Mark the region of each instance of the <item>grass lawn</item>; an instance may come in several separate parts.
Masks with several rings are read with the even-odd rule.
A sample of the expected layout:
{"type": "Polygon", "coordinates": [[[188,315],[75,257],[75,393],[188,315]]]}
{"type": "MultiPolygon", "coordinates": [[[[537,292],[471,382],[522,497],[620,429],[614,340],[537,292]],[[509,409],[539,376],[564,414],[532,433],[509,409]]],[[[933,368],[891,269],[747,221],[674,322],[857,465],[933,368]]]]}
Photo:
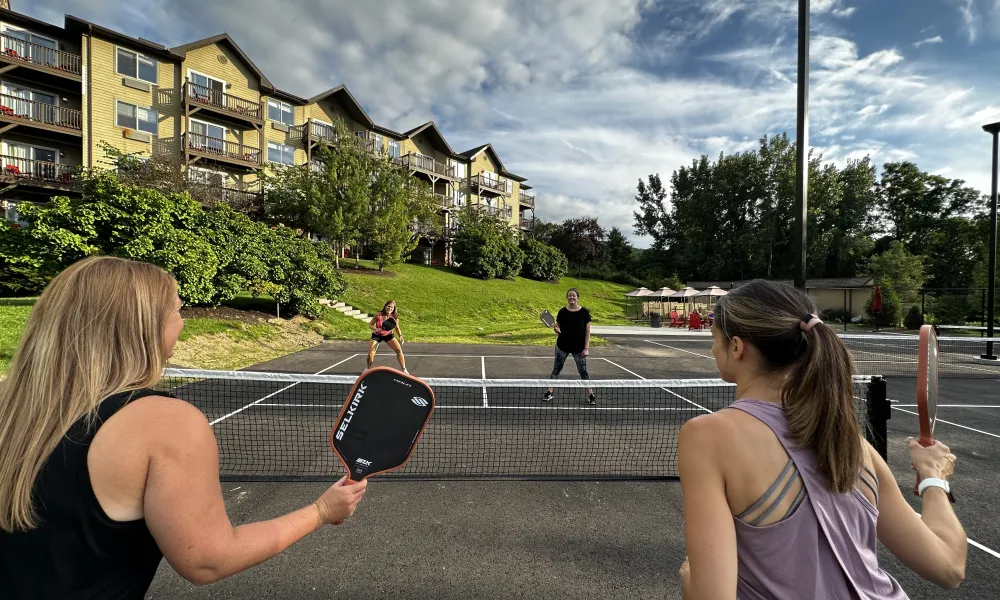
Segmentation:
{"type": "Polygon", "coordinates": [[[0,299],[0,376],[7,371],[15,349],[25,325],[30,311],[35,299],[31,298],[18,299],[0,299]]]}
{"type": "MultiPolygon", "coordinates": [[[[340,300],[369,314],[381,309],[387,300],[393,299],[397,302],[402,330],[407,341],[552,345],[554,334],[540,323],[539,314],[544,308],[555,314],[565,303],[565,291],[573,286],[580,291],[582,305],[590,311],[595,325],[632,324],[624,316],[624,294],[632,290],[629,286],[603,281],[563,277],[557,285],[520,278],[513,280],[479,280],[460,275],[452,268],[407,264],[391,267],[392,276],[350,272],[350,267],[343,270],[349,286],[340,300]]],[[[330,339],[366,339],[369,334],[366,323],[331,313],[323,319],[334,329],[323,333],[330,339]]],[[[373,270],[373,263],[362,261],[362,266],[373,270]]],[[[595,338],[595,345],[604,343],[595,338]]]]}

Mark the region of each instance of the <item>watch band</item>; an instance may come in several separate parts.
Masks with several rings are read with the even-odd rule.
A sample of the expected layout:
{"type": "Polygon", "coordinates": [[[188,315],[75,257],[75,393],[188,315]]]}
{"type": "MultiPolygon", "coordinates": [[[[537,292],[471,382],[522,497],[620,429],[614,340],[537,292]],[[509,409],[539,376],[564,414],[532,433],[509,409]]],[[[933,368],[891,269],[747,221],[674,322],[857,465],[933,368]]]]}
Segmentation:
{"type": "Polygon", "coordinates": [[[918,487],[918,494],[922,497],[925,490],[929,487],[938,487],[944,490],[949,499],[950,502],[954,503],[955,501],[950,489],[950,485],[946,480],[935,478],[928,478],[921,481],[918,487]]]}

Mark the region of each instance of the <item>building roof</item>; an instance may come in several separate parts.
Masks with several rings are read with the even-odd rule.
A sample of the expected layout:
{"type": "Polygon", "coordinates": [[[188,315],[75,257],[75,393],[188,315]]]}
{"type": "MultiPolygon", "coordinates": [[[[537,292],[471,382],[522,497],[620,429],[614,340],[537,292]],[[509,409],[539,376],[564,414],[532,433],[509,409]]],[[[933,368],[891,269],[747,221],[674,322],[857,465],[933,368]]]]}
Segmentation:
{"type": "MultiPolygon", "coordinates": [[[[863,277],[837,278],[825,278],[807,279],[806,284],[807,289],[853,289],[874,287],[874,277],[865,276],[863,277]]],[[[700,290],[713,286],[728,290],[749,283],[750,280],[738,280],[736,281],[698,281],[688,282],[687,286],[700,290]]],[[[777,280],[778,282],[793,285],[793,280],[777,280]]]]}
{"type": "Polygon", "coordinates": [[[0,16],[6,22],[27,27],[39,33],[51,35],[57,38],[67,35],[64,28],[15,12],[7,8],[0,8],[0,16]]]}
{"type": "Polygon", "coordinates": [[[221,43],[230,47],[251,69],[259,79],[262,86],[267,88],[271,93],[277,90],[263,73],[227,33],[222,33],[217,35],[172,48],[172,52],[182,57],[186,57],[188,51],[195,50],[210,45],[221,43]]]}
{"type": "Polygon", "coordinates": [[[406,138],[412,138],[422,133],[426,133],[430,137],[437,147],[453,158],[461,159],[466,158],[463,154],[456,153],[447,141],[443,134],[433,121],[428,122],[408,131],[403,134],[406,138]]]}
{"type": "Polygon", "coordinates": [[[338,85],[308,99],[310,105],[335,96],[344,104],[348,112],[353,119],[365,125],[370,129],[374,129],[377,126],[361,105],[345,85],[338,85]]]}
{"type": "Polygon", "coordinates": [[[514,174],[508,171],[504,166],[497,153],[490,143],[488,143],[460,153],[460,155],[471,161],[482,152],[487,151],[492,155],[494,161],[498,166],[500,170],[499,174],[519,182],[523,182],[527,179],[514,174]]]}
{"type": "Polygon", "coordinates": [[[150,54],[169,60],[178,61],[183,60],[183,56],[177,55],[161,44],[140,38],[132,37],[67,14],[65,20],[65,30],[76,33],[94,33],[100,37],[139,49],[150,54]]]}

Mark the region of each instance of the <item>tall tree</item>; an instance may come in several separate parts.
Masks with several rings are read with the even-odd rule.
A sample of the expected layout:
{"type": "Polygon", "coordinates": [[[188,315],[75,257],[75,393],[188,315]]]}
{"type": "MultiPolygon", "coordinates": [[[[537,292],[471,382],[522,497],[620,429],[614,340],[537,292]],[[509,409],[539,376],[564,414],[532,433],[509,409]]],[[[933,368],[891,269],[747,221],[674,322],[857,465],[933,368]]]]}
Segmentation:
{"type": "Polygon", "coordinates": [[[635,199],[640,205],[639,211],[634,213],[636,235],[647,236],[653,237],[654,247],[661,250],[666,248],[669,242],[670,216],[667,206],[668,191],[663,187],[659,174],[650,174],[648,178],[648,183],[639,180],[635,199]]]}
{"type": "Polygon", "coordinates": [[[440,225],[437,215],[437,200],[426,183],[414,178],[406,171],[399,168],[386,156],[373,161],[370,192],[372,200],[369,210],[361,222],[360,233],[366,247],[373,255],[380,270],[397,263],[416,248],[423,230],[436,230],[440,225]]]}
{"type": "Polygon", "coordinates": [[[577,266],[594,265],[603,260],[605,252],[606,234],[596,218],[585,217],[565,220],[551,238],[551,244],[562,251],[572,265],[577,266]]]}
{"type": "Polygon", "coordinates": [[[379,159],[368,152],[359,138],[350,134],[343,122],[338,120],[334,125],[337,142],[331,145],[323,145],[316,151],[316,160],[310,165],[276,168],[272,174],[263,176],[269,190],[266,196],[267,213],[272,220],[317,234],[323,237],[337,248],[337,269],[342,248],[357,244],[360,240],[363,224],[373,200],[373,175],[378,169],[379,159]]]}
{"type": "Polygon", "coordinates": [[[631,259],[633,249],[621,231],[617,227],[613,227],[608,234],[606,245],[607,254],[607,258],[611,265],[615,270],[620,272],[626,270],[631,259]]]}

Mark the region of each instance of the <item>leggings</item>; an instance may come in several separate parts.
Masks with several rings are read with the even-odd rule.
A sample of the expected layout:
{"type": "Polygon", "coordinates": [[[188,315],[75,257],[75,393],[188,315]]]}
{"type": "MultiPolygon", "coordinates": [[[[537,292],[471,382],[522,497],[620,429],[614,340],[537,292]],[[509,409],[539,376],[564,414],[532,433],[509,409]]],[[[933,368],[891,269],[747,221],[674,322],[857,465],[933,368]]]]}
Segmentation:
{"type": "MultiPolygon", "coordinates": [[[[555,351],[555,358],[553,370],[551,376],[552,380],[558,378],[564,366],[566,359],[570,354],[556,346],[555,351]]],[[[586,362],[587,358],[582,353],[573,353],[574,360],[581,379],[586,380],[590,380],[586,362]]]]}

